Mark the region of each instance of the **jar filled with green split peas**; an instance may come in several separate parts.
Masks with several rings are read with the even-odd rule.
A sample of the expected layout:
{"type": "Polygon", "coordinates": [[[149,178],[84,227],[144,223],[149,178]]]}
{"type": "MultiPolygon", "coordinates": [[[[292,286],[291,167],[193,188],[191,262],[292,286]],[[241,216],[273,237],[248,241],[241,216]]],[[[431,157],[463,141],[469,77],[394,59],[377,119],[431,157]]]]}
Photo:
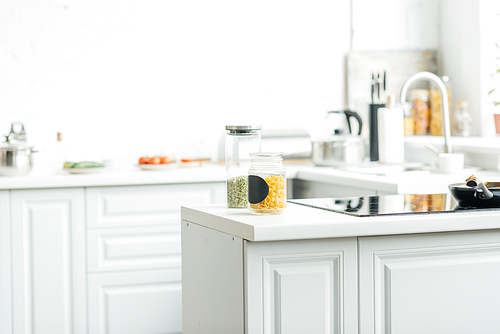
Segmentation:
{"type": "Polygon", "coordinates": [[[251,164],[251,153],[260,151],[261,139],[260,133],[261,125],[233,125],[226,126],[225,143],[226,184],[227,188],[227,208],[248,208],[248,203],[247,176],[248,170],[251,164]]]}
{"type": "Polygon", "coordinates": [[[256,214],[281,214],[285,209],[287,205],[286,186],[286,171],[283,165],[283,152],[256,152],[252,154],[252,163],[248,171],[248,199],[250,212],[256,214]]]}

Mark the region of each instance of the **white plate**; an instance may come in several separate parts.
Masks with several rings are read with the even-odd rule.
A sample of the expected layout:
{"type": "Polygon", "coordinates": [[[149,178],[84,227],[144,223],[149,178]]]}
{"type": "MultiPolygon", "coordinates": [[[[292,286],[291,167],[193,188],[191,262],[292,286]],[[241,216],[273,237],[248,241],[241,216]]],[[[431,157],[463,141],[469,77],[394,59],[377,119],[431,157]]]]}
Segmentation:
{"type": "Polygon", "coordinates": [[[177,163],[172,163],[168,164],[142,164],[136,165],[143,170],[168,170],[173,169],[179,166],[179,164],[177,163]]]}
{"type": "Polygon", "coordinates": [[[65,170],[72,174],[92,174],[99,173],[105,170],[105,168],[103,167],[91,167],[87,168],[64,168],[64,170],[65,170]]]}

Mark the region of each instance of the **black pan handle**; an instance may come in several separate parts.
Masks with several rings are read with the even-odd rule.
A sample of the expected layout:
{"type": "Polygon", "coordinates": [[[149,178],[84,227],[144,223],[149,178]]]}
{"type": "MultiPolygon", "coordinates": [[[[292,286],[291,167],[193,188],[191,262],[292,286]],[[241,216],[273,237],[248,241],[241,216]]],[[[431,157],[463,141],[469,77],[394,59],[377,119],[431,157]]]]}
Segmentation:
{"type": "Polygon", "coordinates": [[[475,197],[482,200],[487,200],[493,198],[493,193],[487,189],[485,185],[482,183],[475,187],[474,192],[474,197],[475,197]]]}
{"type": "Polygon", "coordinates": [[[494,197],[493,193],[490,190],[486,188],[485,184],[481,181],[476,179],[472,179],[467,182],[466,185],[474,189],[474,197],[481,200],[488,200],[494,197]]]}

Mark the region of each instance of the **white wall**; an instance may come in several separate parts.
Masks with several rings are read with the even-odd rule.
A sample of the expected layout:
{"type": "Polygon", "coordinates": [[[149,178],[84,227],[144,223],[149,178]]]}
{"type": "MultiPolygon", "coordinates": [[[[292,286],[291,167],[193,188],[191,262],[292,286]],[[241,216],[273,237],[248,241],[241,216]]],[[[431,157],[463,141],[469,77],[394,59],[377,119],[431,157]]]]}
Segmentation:
{"type": "Polygon", "coordinates": [[[56,132],[61,131],[68,146],[82,158],[100,159],[109,156],[140,155],[164,149],[168,151],[180,149],[194,153],[212,148],[228,123],[259,123],[265,126],[307,125],[312,116],[321,114],[330,109],[344,107],[344,55],[349,48],[350,4],[348,0],[338,1],[318,0],[311,2],[278,0],[270,1],[195,0],[179,1],[151,0],[144,1],[122,0],[101,0],[89,1],[55,0],[36,1],[3,0],[0,6],[0,131],[7,134],[11,121],[20,120],[26,123],[29,139],[39,146],[47,147],[56,139],[56,132]]]}
{"type": "Polygon", "coordinates": [[[432,0],[406,0],[402,1],[392,0],[353,0],[353,50],[437,50],[440,42],[440,1],[432,0]]]}
{"type": "Polygon", "coordinates": [[[472,134],[476,136],[482,136],[487,137],[495,134],[492,114],[496,108],[491,104],[492,97],[487,94],[496,86],[500,88],[500,82],[494,82],[491,76],[498,65],[495,57],[498,53],[495,47],[495,43],[500,43],[500,39],[498,34],[500,26],[500,3],[495,0],[441,0],[442,21],[440,50],[442,61],[442,72],[454,79],[451,84],[452,88],[453,101],[464,100],[469,101],[469,111],[473,115],[472,134]]]}
{"type": "Polygon", "coordinates": [[[438,47],[438,3],[432,0],[345,0],[335,1],[261,0],[245,1],[223,0],[145,0],[93,0],[87,1],[65,0],[3,0],[0,4],[0,134],[7,134],[11,121],[24,121],[30,141],[40,148],[50,149],[58,132],[62,132],[64,140],[76,159],[99,159],[111,157],[135,157],[160,151],[180,150],[187,155],[211,155],[226,123],[261,123],[264,127],[301,126],[312,128],[322,121],[325,111],[345,107],[345,79],[344,58],[351,46],[356,49],[422,49],[438,47]]]}

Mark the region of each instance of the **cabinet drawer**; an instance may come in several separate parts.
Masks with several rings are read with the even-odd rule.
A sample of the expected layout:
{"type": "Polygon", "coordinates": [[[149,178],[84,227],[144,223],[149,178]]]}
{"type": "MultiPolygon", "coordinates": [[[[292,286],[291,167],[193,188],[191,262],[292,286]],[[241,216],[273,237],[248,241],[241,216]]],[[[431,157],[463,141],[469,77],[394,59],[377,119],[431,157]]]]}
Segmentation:
{"type": "Polygon", "coordinates": [[[108,229],[104,230],[95,229],[87,231],[87,259],[88,271],[91,272],[153,268],[180,268],[181,262],[181,247],[180,224],[157,227],[108,229]]]}
{"type": "Polygon", "coordinates": [[[136,273],[94,274],[88,276],[89,333],[98,334],[125,334],[148,333],[178,334],[182,333],[182,310],[181,273],[180,269],[173,271],[166,270],[156,271],[148,271],[136,273]]]}
{"type": "Polygon", "coordinates": [[[87,227],[144,225],[174,223],[178,224],[180,220],[180,205],[203,205],[212,203],[220,198],[220,191],[223,185],[217,183],[211,184],[201,184],[163,185],[133,186],[103,187],[86,188],[87,212],[87,227]]]}

